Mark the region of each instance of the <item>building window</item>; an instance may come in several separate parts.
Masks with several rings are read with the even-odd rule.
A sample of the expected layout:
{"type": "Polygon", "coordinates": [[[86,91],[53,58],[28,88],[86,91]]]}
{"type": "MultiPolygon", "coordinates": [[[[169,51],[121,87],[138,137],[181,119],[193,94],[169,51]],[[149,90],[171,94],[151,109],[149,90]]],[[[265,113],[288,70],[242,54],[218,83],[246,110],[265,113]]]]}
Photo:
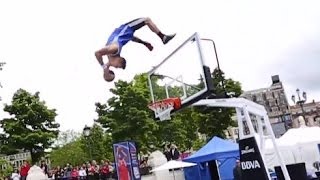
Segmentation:
{"type": "Polygon", "coordinates": [[[267,99],[266,94],[267,93],[263,93],[262,96],[263,100],[265,101],[267,99]]]}
{"type": "Polygon", "coordinates": [[[257,98],[256,95],[253,95],[252,98],[253,102],[257,102],[257,98]]]}

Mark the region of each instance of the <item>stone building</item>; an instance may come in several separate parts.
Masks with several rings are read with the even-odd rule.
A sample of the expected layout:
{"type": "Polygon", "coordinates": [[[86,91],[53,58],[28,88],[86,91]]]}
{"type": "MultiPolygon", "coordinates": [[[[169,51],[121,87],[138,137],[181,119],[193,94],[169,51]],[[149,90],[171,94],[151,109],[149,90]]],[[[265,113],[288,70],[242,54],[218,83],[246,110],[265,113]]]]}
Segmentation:
{"type": "MultiPolygon", "coordinates": [[[[0,158],[5,160],[9,162],[10,162],[11,165],[15,168],[20,168],[25,160],[29,160],[31,159],[31,155],[30,152],[21,152],[21,153],[10,155],[5,156],[1,156],[0,158]]],[[[7,167],[1,167],[1,169],[5,168],[7,167]]]]}
{"type": "Polygon", "coordinates": [[[274,133],[276,137],[279,137],[286,132],[286,130],[292,126],[292,122],[289,103],[288,102],[283,85],[278,75],[276,75],[271,77],[272,81],[272,84],[268,87],[244,92],[241,96],[242,97],[250,100],[264,106],[265,107],[269,117],[270,122],[272,126],[274,133]]]}
{"type": "Polygon", "coordinates": [[[303,106],[304,111],[302,111],[302,108],[298,105],[296,105],[290,106],[293,122],[293,127],[297,128],[298,126],[299,128],[298,117],[303,115],[307,126],[320,126],[320,102],[315,102],[313,99],[313,101],[309,103],[305,103],[303,106]]]}

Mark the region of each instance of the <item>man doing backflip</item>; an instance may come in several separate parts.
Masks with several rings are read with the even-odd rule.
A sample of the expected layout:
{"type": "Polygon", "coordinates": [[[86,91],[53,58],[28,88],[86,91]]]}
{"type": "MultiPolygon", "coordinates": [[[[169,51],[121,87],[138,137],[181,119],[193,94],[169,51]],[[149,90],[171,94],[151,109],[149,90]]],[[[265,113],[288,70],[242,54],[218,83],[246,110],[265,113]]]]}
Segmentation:
{"type": "Polygon", "coordinates": [[[173,37],[174,39],[175,34],[169,35],[163,34],[152,21],[149,17],[145,18],[139,18],[131,21],[127,23],[121,25],[113,31],[108,40],[105,47],[95,52],[95,56],[99,63],[102,67],[104,71],[104,79],[109,82],[113,80],[115,76],[114,72],[109,69],[111,65],[115,68],[119,68],[126,69],[126,62],[125,58],[121,57],[120,54],[123,46],[131,41],[145,45],[151,52],[153,50],[153,46],[148,42],[142,40],[135,36],[134,37],[134,32],[142,27],[146,25],[150,28],[151,31],[158,35],[161,40],[163,44],[167,44],[173,37]],[[104,65],[103,58],[104,55],[107,55],[109,61],[104,65]]]}

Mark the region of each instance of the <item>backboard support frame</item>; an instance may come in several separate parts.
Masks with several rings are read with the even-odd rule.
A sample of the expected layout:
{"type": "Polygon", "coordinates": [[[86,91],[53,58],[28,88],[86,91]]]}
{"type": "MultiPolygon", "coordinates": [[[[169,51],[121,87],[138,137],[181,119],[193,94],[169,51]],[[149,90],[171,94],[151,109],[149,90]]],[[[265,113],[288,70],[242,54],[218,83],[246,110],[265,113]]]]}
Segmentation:
{"type": "MultiPolygon", "coordinates": [[[[263,106],[243,98],[228,98],[224,99],[203,99],[191,105],[194,106],[200,106],[217,107],[236,108],[237,121],[239,129],[239,139],[244,139],[250,137],[254,137],[258,143],[258,147],[261,153],[264,164],[265,164],[266,172],[268,172],[268,168],[265,162],[265,154],[266,150],[265,145],[266,139],[271,139],[273,147],[275,151],[285,178],[285,180],[290,180],[290,177],[282,156],[278,147],[275,140],[275,136],[267,114],[267,112],[263,106]],[[251,119],[249,113],[254,114],[257,118],[257,126],[258,124],[257,133],[255,130],[251,119]],[[249,130],[249,134],[244,134],[244,128],[243,122],[246,122],[249,130]],[[266,132],[265,136],[264,128],[266,132]]],[[[271,180],[270,174],[268,174],[269,179],[271,180]]]]}

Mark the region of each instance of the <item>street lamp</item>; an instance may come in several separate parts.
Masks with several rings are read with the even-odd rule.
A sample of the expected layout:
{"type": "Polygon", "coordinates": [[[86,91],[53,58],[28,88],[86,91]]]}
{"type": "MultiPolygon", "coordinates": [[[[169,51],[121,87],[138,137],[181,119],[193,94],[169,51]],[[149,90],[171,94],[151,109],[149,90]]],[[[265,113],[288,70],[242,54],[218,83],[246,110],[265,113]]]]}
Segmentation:
{"type": "Polygon", "coordinates": [[[85,126],[83,130],[83,133],[86,138],[90,136],[90,132],[91,128],[86,125],[85,126]]]}
{"type": "Polygon", "coordinates": [[[298,96],[298,101],[296,101],[295,95],[291,95],[293,96],[291,98],[293,102],[297,105],[299,105],[302,111],[302,115],[304,119],[305,120],[306,120],[305,117],[305,113],[303,105],[304,105],[307,100],[307,96],[306,92],[303,92],[302,94],[303,100],[300,95],[300,90],[298,89],[296,89],[296,92],[298,96]]]}
{"type": "MultiPolygon", "coordinates": [[[[86,125],[85,126],[83,130],[83,134],[87,141],[90,140],[90,135],[91,131],[90,133],[91,129],[91,128],[86,125]]],[[[88,146],[90,158],[92,161],[92,157],[90,145],[88,143],[88,146]]]]}

